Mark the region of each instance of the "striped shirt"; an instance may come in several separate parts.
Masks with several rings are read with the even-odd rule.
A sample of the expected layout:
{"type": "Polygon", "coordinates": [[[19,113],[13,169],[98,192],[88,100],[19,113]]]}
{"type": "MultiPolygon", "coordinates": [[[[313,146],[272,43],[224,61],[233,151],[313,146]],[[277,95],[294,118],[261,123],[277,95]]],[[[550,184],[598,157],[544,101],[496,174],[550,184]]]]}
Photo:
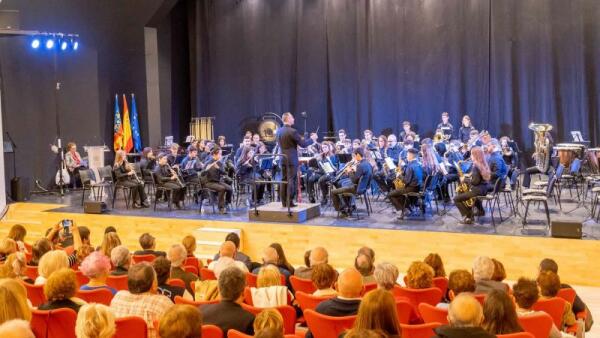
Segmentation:
{"type": "Polygon", "coordinates": [[[148,338],[158,338],[158,333],[154,327],[154,321],[159,320],[170,307],[174,305],[168,297],[161,295],[147,293],[139,294],[133,294],[128,291],[119,291],[114,297],[111,302],[111,307],[116,317],[119,318],[129,316],[135,316],[140,317],[146,321],[148,329],[148,338]]]}

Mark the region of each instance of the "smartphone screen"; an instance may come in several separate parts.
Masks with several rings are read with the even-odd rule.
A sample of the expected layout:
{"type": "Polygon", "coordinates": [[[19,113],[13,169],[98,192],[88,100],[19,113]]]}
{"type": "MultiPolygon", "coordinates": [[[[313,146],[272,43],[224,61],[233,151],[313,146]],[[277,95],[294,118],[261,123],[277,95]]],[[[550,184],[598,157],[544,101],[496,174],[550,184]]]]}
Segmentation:
{"type": "Polygon", "coordinates": [[[62,225],[65,233],[68,234],[70,233],[70,228],[72,224],[72,220],[71,220],[66,219],[62,221],[62,225]]]}

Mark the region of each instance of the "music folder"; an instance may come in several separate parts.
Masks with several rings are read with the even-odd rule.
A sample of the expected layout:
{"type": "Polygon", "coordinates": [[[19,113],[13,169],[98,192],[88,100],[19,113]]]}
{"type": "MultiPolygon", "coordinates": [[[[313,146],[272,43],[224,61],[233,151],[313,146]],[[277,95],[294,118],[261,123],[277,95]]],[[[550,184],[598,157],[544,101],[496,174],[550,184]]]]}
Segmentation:
{"type": "Polygon", "coordinates": [[[386,157],[384,160],[387,165],[388,169],[393,170],[397,169],[396,168],[396,166],[394,162],[391,157],[386,157]]]}
{"type": "Polygon", "coordinates": [[[325,172],[327,174],[331,174],[335,173],[335,170],[332,165],[328,162],[319,162],[319,163],[321,167],[325,172]]]}

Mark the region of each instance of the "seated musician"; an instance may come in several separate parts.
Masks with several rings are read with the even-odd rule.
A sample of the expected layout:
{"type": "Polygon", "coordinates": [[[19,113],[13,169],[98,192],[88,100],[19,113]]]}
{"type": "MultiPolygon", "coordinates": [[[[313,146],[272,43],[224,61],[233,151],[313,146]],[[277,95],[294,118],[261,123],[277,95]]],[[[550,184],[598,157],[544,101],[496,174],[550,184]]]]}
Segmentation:
{"type": "Polygon", "coordinates": [[[143,181],[138,177],[132,164],[128,163],[126,157],[126,153],[123,149],[116,152],[114,165],[113,167],[118,183],[131,189],[131,196],[134,208],[149,207],[144,187],[143,181]]]}
{"type": "MultiPolygon", "coordinates": [[[[260,184],[254,185],[253,183],[255,179],[260,179],[257,159],[255,158],[256,150],[254,147],[250,146],[244,148],[240,157],[235,165],[235,169],[241,183],[250,185],[252,188],[256,187],[256,192],[252,191],[252,199],[248,201],[248,205],[251,206],[255,203],[257,203],[263,199],[265,188],[265,184],[260,184]],[[255,195],[257,199],[254,199],[255,195]]],[[[265,145],[261,143],[259,149],[265,145]]]]}
{"type": "MultiPolygon", "coordinates": [[[[310,203],[316,203],[316,186],[321,184],[321,178],[328,175],[325,171],[325,163],[328,163],[330,167],[334,170],[333,175],[335,175],[335,171],[339,163],[335,154],[335,150],[332,143],[325,140],[321,145],[321,153],[317,154],[309,163],[309,170],[307,176],[307,191],[310,203]]],[[[326,200],[327,196],[327,186],[326,182],[330,180],[324,179],[323,182],[326,191],[322,198],[326,200]]]]}
{"type": "Polygon", "coordinates": [[[459,134],[458,137],[461,142],[466,143],[468,142],[471,136],[471,131],[475,129],[472,125],[471,122],[470,118],[468,115],[464,115],[462,119],[462,124],[459,130],[459,134]]]}
{"type": "Polygon", "coordinates": [[[158,155],[158,166],[155,170],[155,174],[160,184],[166,188],[173,190],[171,197],[171,201],[177,209],[182,209],[183,205],[183,201],[185,197],[185,193],[186,189],[185,185],[178,176],[174,169],[168,164],[168,155],[162,153],[158,155]]]}
{"type": "Polygon", "coordinates": [[[403,173],[401,177],[397,177],[396,179],[401,179],[404,185],[404,187],[400,189],[393,189],[388,195],[388,197],[397,211],[401,211],[403,208],[408,207],[410,208],[410,204],[414,204],[414,201],[405,201],[405,194],[412,192],[418,192],[422,187],[424,174],[423,169],[417,159],[418,155],[418,151],[412,147],[406,150],[406,164],[403,170],[403,173]]]}
{"type": "Polygon", "coordinates": [[[361,140],[359,139],[353,139],[352,141],[352,145],[351,150],[352,148],[352,152],[353,154],[353,150],[359,148],[363,148],[362,145],[361,140]]]}
{"type": "Polygon", "coordinates": [[[345,130],[344,129],[340,129],[339,131],[338,129],[338,141],[336,142],[336,146],[338,149],[343,148],[346,146],[347,135],[345,130]]]}
{"type": "MultiPolygon", "coordinates": [[[[470,182],[466,182],[470,185],[470,189],[466,192],[457,194],[454,198],[455,204],[463,217],[462,224],[473,224],[474,213],[472,207],[467,206],[464,202],[478,196],[485,196],[488,190],[489,182],[491,175],[489,167],[485,159],[484,153],[481,147],[476,146],[471,149],[471,158],[473,162],[471,170],[470,182]]],[[[474,205],[478,211],[477,215],[482,216],[485,214],[481,201],[475,201],[474,205]]],[[[465,182],[465,178],[463,175],[461,182],[465,182]]]]}
{"type": "Polygon", "coordinates": [[[437,130],[433,140],[433,146],[440,157],[444,155],[445,154],[447,150],[446,143],[443,133],[441,130],[437,130]]]}
{"type": "Polygon", "coordinates": [[[400,144],[398,144],[397,138],[395,134],[389,134],[387,138],[387,144],[386,155],[394,160],[394,162],[397,166],[398,160],[401,149],[400,144]]]}
{"type": "Polygon", "coordinates": [[[438,191],[445,203],[448,203],[450,199],[448,189],[448,183],[446,179],[448,172],[442,158],[433,147],[430,139],[424,139],[421,148],[423,172],[428,176],[434,176],[438,191]]]}
{"type": "Polygon", "coordinates": [[[217,139],[217,145],[222,148],[226,146],[227,145],[226,141],[226,137],[222,135],[219,135],[217,139]]]}
{"type": "Polygon", "coordinates": [[[445,137],[448,138],[452,138],[453,133],[454,129],[453,125],[449,122],[449,116],[448,112],[443,112],[441,116],[442,122],[437,125],[436,129],[441,130],[445,137]]]}
{"type": "Polygon", "coordinates": [[[73,142],[69,142],[66,147],[66,152],[64,156],[65,165],[69,174],[70,178],[70,187],[81,187],[81,181],[79,175],[79,170],[86,169],[86,167],[80,155],[77,151],[77,145],[73,142]]]}
{"type": "Polygon", "coordinates": [[[218,195],[219,212],[224,215],[226,211],[225,206],[231,203],[233,188],[226,183],[227,179],[226,173],[224,169],[224,165],[221,161],[221,149],[218,147],[214,147],[211,151],[210,161],[206,166],[204,172],[206,176],[206,182],[205,187],[212,190],[216,191],[218,195]]]}
{"type": "Polygon", "coordinates": [[[337,158],[335,147],[333,143],[328,141],[322,143],[322,151],[319,166],[323,171],[318,180],[318,185],[321,192],[322,199],[320,203],[323,206],[327,204],[328,195],[329,191],[328,185],[335,177],[336,173],[340,166],[340,162],[338,156],[337,158]],[[334,172],[328,174],[324,170],[324,163],[329,163],[334,170],[334,172]]]}
{"type": "Polygon", "coordinates": [[[316,132],[311,132],[310,134],[310,138],[313,142],[312,144],[307,147],[307,152],[313,156],[319,154],[321,150],[321,145],[318,141],[318,133],[316,132]]]}
{"type": "Polygon", "coordinates": [[[333,205],[336,211],[340,211],[342,217],[348,216],[351,212],[353,208],[351,205],[350,199],[342,198],[341,194],[345,193],[360,194],[364,193],[368,187],[368,183],[372,175],[372,168],[365,158],[364,150],[362,147],[358,147],[353,150],[353,160],[356,163],[347,169],[349,178],[342,182],[342,187],[332,190],[331,194],[333,205]]]}
{"type": "Polygon", "coordinates": [[[544,144],[541,148],[542,153],[534,153],[533,157],[535,160],[536,165],[532,167],[527,168],[524,174],[522,184],[524,188],[529,188],[531,181],[531,175],[540,173],[541,174],[547,174],[550,168],[550,157],[552,153],[553,145],[553,139],[550,132],[546,131],[543,136],[543,144],[544,144]]]}
{"type": "Polygon", "coordinates": [[[487,162],[490,169],[491,174],[490,185],[491,190],[497,179],[502,180],[501,187],[502,189],[508,173],[508,167],[504,161],[501,151],[499,141],[496,139],[491,139],[485,148],[487,157],[487,162]]]}
{"type": "Polygon", "coordinates": [[[198,155],[198,149],[193,146],[188,146],[188,153],[181,162],[180,166],[180,170],[182,177],[183,175],[184,182],[188,183],[199,184],[199,172],[205,167],[198,155]]]}
{"type": "Polygon", "coordinates": [[[379,166],[380,166],[382,161],[386,156],[387,158],[387,150],[388,146],[387,137],[384,135],[380,135],[377,139],[377,147],[373,150],[377,153],[375,155],[379,166]]]}
{"type": "MultiPolygon", "coordinates": [[[[244,138],[240,146],[236,151],[233,161],[235,163],[237,163],[241,155],[244,150],[244,148],[252,146],[251,145],[252,141],[251,137],[244,137],[244,138]]],[[[209,156],[208,156],[209,158],[211,157],[209,156]]]]}
{"type": "Polygon", "coordinates": [[[374,141],[373,140],[373,133],[371,130],[367,129],[363,131],[363,135],[364,137],[362,141],[361,139],[361,144],[365,145],[367,150],[373,149],[376,148],[376,145],[374,141]]]}
{"type": "Polygon", "coordinates": [[[502,151],[502,156],[505,162],[508,167],[508,176],[510,180],[511,188],[515,189],[518,177],[519,171],[519,151],[518,147],[514,141],[510,140],[510,138],[506,136],[500,137],[500,143],[502,151]]]}
{"type": "Polygon", "coordinates": [[[139,163],[140,163],[140,168],[144,177],[146,177],[149,173],[151,176],[151,174],[155,169],[157,165],[157,162],[153,152],[153,149],[150,147],[145,147],[142,152],[142,157],[139,163]]]}
{"type": "Polygon", "coordinates": [[[206,159],[209,155],[209,151],[206,146],[206,140],[202,139],[200,139],[197,144],[198,156],[201,162],[204,163],[206,159]]]}
{"type": "Polygon", "coordinates": [[[404,161],[402,162],[407,162],[407,154],[408,150],[413,148],[415,147],[415,143],[412,134],[408,134],[403,144],[403,148],[400,152],[399,156],[399,160],[404,161]]]}
{"type": "Polygon", "coordinates": [[[404,121],[403,124],[403,130],[399,135],[402,142],[406,141],[406,139],[410,134],[414,134],[413,137],[413,141],[415,140],[415,136],[416,134],[411,128],[411,123],[408,121],[404,121]]]}
{"type": "Polygon", "coordinates": [[[255,148],[255,149],[261,144],[260,135],[256,133],[252,135],[251,144],[251,146],[255,148]]]}
{"type": "Polygon", "coordinates": [[[170,147],[170,151],[167,157],[168,164],[172,167],[174,167],[178,165],[178,159],[179,145],[176,143],[172,143],[170,147]]]}

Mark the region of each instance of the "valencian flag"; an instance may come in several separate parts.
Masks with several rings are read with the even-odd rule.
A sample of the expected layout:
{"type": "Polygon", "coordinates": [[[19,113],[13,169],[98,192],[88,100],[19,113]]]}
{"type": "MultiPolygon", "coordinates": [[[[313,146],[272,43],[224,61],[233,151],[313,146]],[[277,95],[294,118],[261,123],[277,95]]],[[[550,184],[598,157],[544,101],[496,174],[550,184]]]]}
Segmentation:
{"type": "Polygon", "coordinates": [[[131,107],[131,127],[134,145],[135,152],[142,152],[142,143],[139,126],[138,115],[135,98],[134,94],[131,94],[132,98],[131,107]]]}
{"type": "Polygon", "coordinates": [[[133,144],[131,127],[127,102],[125,94],[123,94],[123,148],[128,154],[133,148],[133,144]]]}
{"type": "Polygon", "coordinates": [[[119,108],[119,101],[118,96],[119,95],[115,94],[114,118],[114,127],[113,146],[115,151],[121,150],[123,147],[123,127],[121,122],[121,118],[119,108]]]}

